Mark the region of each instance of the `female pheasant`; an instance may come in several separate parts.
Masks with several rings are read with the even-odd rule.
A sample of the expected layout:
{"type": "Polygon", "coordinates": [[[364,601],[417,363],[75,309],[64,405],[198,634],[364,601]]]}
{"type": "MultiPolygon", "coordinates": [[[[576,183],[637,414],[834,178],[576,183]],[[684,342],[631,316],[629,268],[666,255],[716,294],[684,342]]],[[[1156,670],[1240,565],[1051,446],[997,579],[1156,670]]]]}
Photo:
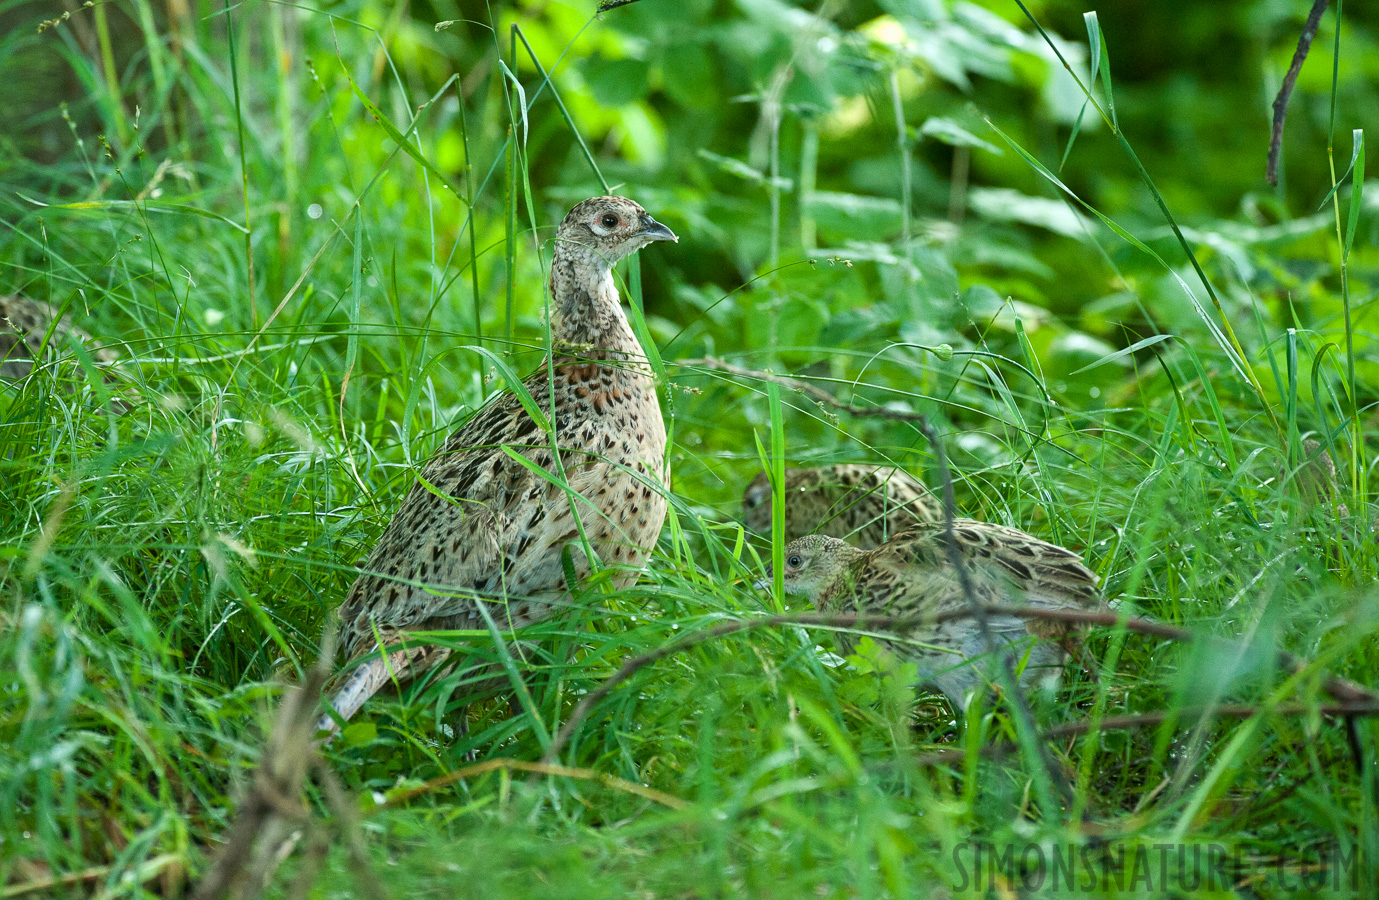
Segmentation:
{"type": "MultiPolygon", "coordinates": [[[[812,533],[844,538],[865,549],[874,548],[914,524],[938,522],[942,514],[940,504],[922,483],[902,469],[867,465],[842,464],[815,468],[786,468],[785,474],[784,540],[789,542],[812,533]]],[[[744,524],[748,531],[769,537],[772,518],[772,488],[766,472],[757,476],[743,494],[744,524]]]]}
{"type": "MultiPolygon", "coordinates": [[[[950,563],[942,523],[918,524],[872,551],[861,551],[831,536],[811,535],[791,543],[784,551],[783,585],[787,592],[807,596],[821,612],[855,612],[902,617],[937,615],[968,608],[957,570],[950,563]]],[[[1025,605],[1049,609],[1105,609],[1097,578],[1076,554],[1013,528],[960,518],[954,520],[954,535],[976,599],[980,604],[1025,605]]],[[[919,625],[903,635],[904,641],[882,641],[895,656],[918,663],[921,674],[947,696],[957,712],[963,710],[978,683],[994,679],[995,669],[979,624],[969,617],[919,625]]],[[[1077,637],[1065,624],[990,614],[987,624],[991,634],[1001,648],[1032,636],[1037,639],[1029,649],[1019,648],[1017,658],[1024,656],[1021,683],[1056,677],[1077,637]]],[[[855,637],[840,632],[844,653],[851,653],[855,637]]]]}
{"type": "MultiPolygon", "coordinates": [[[[631,200],[606,195],[574,206],[557,230],[550,276],[553,353],[523,384],[553,428],[549,434],[530,416],[514,392],[501,392],[451,436],[421,472],[339,610],[343,653],[352,658],[395,643],[409,631],[484,628],[478,604],[486,604],[501,627],[519,627],[544,618],[570,593],[560,555],[568,544],[577,577],[590,571],[584,540],[603,566],[615,568],[615,585],[632,583],[661,531],[667,504],[662,478],[666,437],[652,372],[621,308],[611,269],[621,259],[654,242],[679,239],[631,200]],[[561,469],[576,498],[513,456],[556,477],[561,469]]],[[[370,696],[393,678],[405,679],[442,661],[448,650],[414,646],[373,658],[357,666],[330,703],[342,721],[349,718],[370,696]]],[[[326,714],[317,727],[333,731],[336,721],[326,714]]]]}

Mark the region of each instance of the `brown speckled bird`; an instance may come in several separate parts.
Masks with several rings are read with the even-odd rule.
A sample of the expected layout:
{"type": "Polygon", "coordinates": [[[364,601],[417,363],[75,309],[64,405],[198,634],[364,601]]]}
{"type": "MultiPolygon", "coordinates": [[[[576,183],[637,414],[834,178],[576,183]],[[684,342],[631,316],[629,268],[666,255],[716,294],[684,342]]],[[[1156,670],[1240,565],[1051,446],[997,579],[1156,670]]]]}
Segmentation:
{"type": "MultiPolygon", "coordinates": [[[[0,296],[0,379],[17,380],[30,374],[48,335],[48,348],[52,350],[63,346],[68,335],[88,345],[94,340],[91,336],[71,323],[70,317],[64,315],[54,324],[57,311],[46,304],[20,295],[0,296]]],[[[90,354],[95,361],[103,363],[114,362],[118,357],[111,349],[90,347],[90,354]]]]}
{"type": "MultiPolygon", "coordinates": [[[[941,522],[915,526],[872,551],[861,551],[833,537],[813,535],[792,542],[784,551],[783,585],[787,592],[807,596],[821,612],[856,612],[895,616],[928,615],[968,608],[957,572],[950,563],[941,522]]],[[[1096,578],[1077,554],[1012,528],[961,518],[955,520],[954,531],[976,598],[981,604],[1026,605],[1051,609],[1103,610],[1105,606],[1096,578]]],[[[957,711],[963,710],[978,683],[996,682],[996,670],[977,622],[970,617],[918,626],[903,635],[904,641],[883,641],[883,645],[900,659],[917,662],[922,676],[947,696],[957,711]]],[[[1031,647],[1016,647],[1016,659],[1023,664],[1021,683],[1058,676],[1077,635],[1064,624],[990,614],[987,627],[1000,646],[1035,637],[1031,647]]],[[[851,653],[856,637],[840,632],[843,653],[851,653]]]]}
{"type": "MultiPolygon", "coordinates": [[[[569,595],[560,555],[569,544],[576,574],[582,579],[590,570],[579,528],[603,566],[616,568],[615,586],[632,583],[659,535],[668,503],[662,485],[666,436],[652,372],[621,308],[612,272],[615,263],[652,242],[679,239],[634,202],[620,197],[595,197],[576,206],[558,227],[550,274],[553,380],[545,361],[523,384],[552,426],[565,476],[577,499],[510,456],[505,447],[554,476],[558,471],[550,439],[510,390],[497,394],[456,432],[423,469],[340,608],[340,642],[347,658],[370,653],[399,640],[409,630],[484,629],[478,603],[486,603],[499,628],[515,628],[540,620],[569,595]]],[[[449,652],[441,648],[413,647],[378,656],[357,666],[331,701],[340,718],[348,719],[369,697],[394,678],[405,679],[440,662],[449,652]]],[[[333,730],[335,722],[327,714],[317,727],[333,730]]]]}
{"type": "MultiPolygon", "coordinates": [[[[787,543],[812,533],[846,539],[865,549],[876,547],[914,524],[940,521],[942,506],[921,482],[899,468],[849,464],[809,468],[786,468],[785,473],[784,539],[787,543]]],[[[767,537],[771,534],[772,490],[767,472],[760,473],[747,488],[743,495],[744,523],[749,531],[767,537]]]]}
{"type": "Polygon", "coordinates": [[[1333,505],[1334,512],[1341,517],[1350,516],[1346,503],[1336,500],[1340,492],[1336,464],[1330,452],[1316,439],[1308,438],[1303,441],[1303,462],[1294,474],[1300,495],[1308,508],[1333,505]]]}

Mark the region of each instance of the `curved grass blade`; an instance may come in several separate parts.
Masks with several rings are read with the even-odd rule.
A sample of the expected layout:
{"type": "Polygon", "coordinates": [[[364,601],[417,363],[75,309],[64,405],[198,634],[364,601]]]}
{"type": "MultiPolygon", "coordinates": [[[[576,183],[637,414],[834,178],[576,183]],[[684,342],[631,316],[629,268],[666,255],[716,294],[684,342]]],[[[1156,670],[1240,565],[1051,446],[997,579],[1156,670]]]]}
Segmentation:
{"type": "Polygon", "coordinates": [[[249,234],[248,229],[238,223],[219,214],[187,204],[138,202],[125,200],[82,201],[58,204],[48,204],[17,192],[20,198],[39,207],[45,208],[82,211],[91,210],[120,210],[183,214],[205,218],[229,225],[244,234],[249,234]]]}
{"type": "Polygon", "coordinates": [[[486,348],[474,345],[467,345],[461,348],[477,352],[489,360],[505,381],[527,413],[544,433],[550,434],[553,430],[549,419],[537,404],[525,385],[512,368],[496,354],[486,348]]]}
{"type": "Polygon", "coordinates": [[[1159,334],[1138,341],[1133,344],[1097,360],[1069,374],[1077,375],[1124,358],[1141,350],[1175,338],[1174,334],[1159,334]]]}

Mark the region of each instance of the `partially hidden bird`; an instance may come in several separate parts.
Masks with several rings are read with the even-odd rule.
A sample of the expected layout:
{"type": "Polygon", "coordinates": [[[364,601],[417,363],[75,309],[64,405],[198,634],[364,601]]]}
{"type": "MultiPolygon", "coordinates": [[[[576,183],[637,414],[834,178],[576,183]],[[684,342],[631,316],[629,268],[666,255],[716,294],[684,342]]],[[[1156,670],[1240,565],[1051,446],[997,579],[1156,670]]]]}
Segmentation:
{"type": "MultiPolygon", "coordinates": [[[[820,534],[844,539],[864,549],[874,548],[915,524],[938,522],[943,511],[936,497],[921,482],[900,468],[855,464],[840,464],[828,466],[784,469],[783,493],[784,539],[787,543],[809,534],[820,534]]],[[[748,531],[767,537],[772,531],[773,491],[768,472],[762,472],[750,483],[743,495],[744,524],[748,531]]]]}
{"type": "Polygon", "coordinates": [[[11,380],[22,379],[31,373],[45,346],[54,350],[63,345],[69,336],[88,346],[92,359],[99,363],[113,363],[119,357],[110,348],[94,346],[93,337],[73,324],[69,316],[60,316],[59,311],[47,304],[19,294],[0,296],[0,379],[11,380]]]}
{"type": "Polygon", "coordinates": [[[498,393],[454,433],[423,468],[339,609],[341,650],[347,659],[373,656],[356,665],[330,701],[338,720],[327,711],[317,727],[331,733],[387,682],[408,679],[444,661],[450,651],[433,645],[391,649],[411,631],[486,628],[481,603],[501,628],[516,628],[541,620],[571,596],[561,552],[567,547],[577,580],[591,572],[586,546],[620,587],[633,582],[658,538],[667,508],[664,468],[666,436],[652,371],[622,309],[612,273],[615,263],[655,241],[679,241],[675,234],[629,199],[604,195],[584,201],[571,210],[556,231],[549,277],[552,353],[523,383],[527,399],[510,390],[498,393]],[[531,398],[552,430],[548,433],[521,401],[531,398]]]}
{"type": "MultiPolygon", "coordinates": [[[[958,712],[964,711],[974,691],[988,682],[999,684],[999,655],[1011,649],[1021,684],[1055,683],[1069,652],[1080,647],[1076,628],[1066,624],[994,613],[985,617],[994,646],[990,648],[975,617],[939,618],[971,608],[959,573],[952,563],[942,522],[914,526],[876,548],[865,552],[829,535],[808,535],[786,546],[783,557],[783,587],[787,593],[807,596],[820,612],[867,614],[918,619],[917,624],[878,642],[900,660],[916,663],[923,681],[938,688],[958,712]]],[[[1017,529],[958,517],[952,530],[974,599],[980,604],[1097,611],[1106,609],[1096,576],[1074,552],[1039,539],[1017,529]]],[[[853,653],[858,636],[840,631],[843,654],[853,653]]]]}
{"type": "MultiPolygon", "coordinates": [[[[1294,473],[1299,492],[1305,506],[1310,509],[1318,506],[1330,507],[1335,514],[1341,517],[1349,517],[1348,505],[1337,499],[1340,493],[1336,464],[1330,452],[1315,438],[1306,438],[1302,445],[1303,463],[1294,473]]],[[[1286,480],[1287,472],[1282,473],[1286,480]]]]}

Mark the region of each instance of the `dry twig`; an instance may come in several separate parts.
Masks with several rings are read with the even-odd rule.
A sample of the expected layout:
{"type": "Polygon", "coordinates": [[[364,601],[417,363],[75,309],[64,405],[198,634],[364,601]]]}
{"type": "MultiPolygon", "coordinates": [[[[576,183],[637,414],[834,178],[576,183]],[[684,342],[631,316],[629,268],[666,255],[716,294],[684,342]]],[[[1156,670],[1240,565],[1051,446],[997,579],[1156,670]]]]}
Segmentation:
{"type": "Polygon", "coordinates": [[[1066,798],[1072,798],[1072,789],[1051,758],[1045,742],[1037,740],[1038,730],[1015,671],[1012,654],[999,644],[990,630],[987,614],[976,596],[970,573],[964,562],[954,527],[956,511],[954,487],[944,448],[937,432],[927,420],[921,420],[918,427],[927,439],[938,463],[942,484],[944,539],[949,565],[956,571],[966,603],[966,610],[975,621],[982,636],[987,653],[996,655],[1000,666],[1000,684],[1015,715],[1018,726],[1030,738],[1032,759],[1028,762],[1040,764],[1047,783],[1055,785],[1066,798]]]}
{"type": "Polygon", "coordinates": [[[321,691],[328,677],[334,644],[333,635],[326,636],[319,660],[308,672],[302,684],[285,695],[249,789],[224,840],[220,854],[189,896],[194,900],[216,900],[231,893],[240,898],[260,897],[281,864],[305,834],[309,856],[293,887],[299,888],[317,871],[329,843],[313,824],[302,798],[308,774],[314,773],[337,820],[346,834],[354,871],[365,896],[382,899],[384,894],[369,868],[348,795],[319,757],[314,737],[321,691]]]}
{"type": "Polygon", "coordinates": [[[685,801],[672,795],[592,769],[571,767],[545,762],[540,763],[508,758],[496,758],[456,770],[389,798],[387,802],[374,808],[370,813],[401,806],[415,797],[429,793],[462,779],[501,769],[600,782],[608,787],[640,796],[676,810],[682,809],[687,805],[685,801]]]}
{"type": "Polygon", "coordinates": [[[801,392],[817,402],[855,417],[876,418],[917,423],[927,422],[923,414],[893,410],[883,407],[873,407],[859,408],[838,399],[826,390],[800,379],[759,370],[744,368],[710,357],[678,361],[676,365],[681,368],[691,368],[696,367],[718,371],[737,377],[771,382],[801,392]]]}
{"type": "MultiPolygon", "coordinates": [[[[1379,715],[1379,702],[1329,704],[1317,706],[1305,704],[1284,704],[1269,708],[1265,706],[1244,704],[1201,707],[1187,707],[1177,710],[1158,710],[1142,713],[1104,717],[1096,726],[1096,731],[1123,731],[1156,726],[1168,720],[1177,718],[1186,719],[1204,717],[1246,719],[1263,712],[1284,716],[1302,716],[1316,713],[1329,717],[1342,716],[1347,718],[1379,715]]],[[[1060,725],[1047,730],[1040,735],[1045,741],[1084,734],[1093,730],[1093,723],[1084,720],[1060,725]]],[[[914,765],[935,766],[959,761],[966,757],[966,750],[956,749],[922,754],[914,759],[914,765]]],[[[1015,742],[1003,742],[980,747],[979,756],[990,758],[1003,756],[1017,749],[1015,742]]]]}
{"type": "Polygon", "coordinates": [[[1298,76],[1319,26],[1320,19],[1328,4],[1328,0],[1315,0],[1301,33],[1292,61],[1273,103],[1273,118],[1265,180],[1272,186],[1277,185],[1278,179],[1277,173],[1288,105],[1298,76]]]}
{"type": "Polygon", "coordinates": [[[257,897],[294,841],[294,833],[308,826],[308,813],[300,798],[315,752],[312,742],[316,709],[327,672],[320,663],[309,671],[302,685],[286,693],[247,794],[240,804],[234,823],[226,835],[220,855],[191,893],[192,900],[217,900],[233,890],[238,897],[257,897]]]}

